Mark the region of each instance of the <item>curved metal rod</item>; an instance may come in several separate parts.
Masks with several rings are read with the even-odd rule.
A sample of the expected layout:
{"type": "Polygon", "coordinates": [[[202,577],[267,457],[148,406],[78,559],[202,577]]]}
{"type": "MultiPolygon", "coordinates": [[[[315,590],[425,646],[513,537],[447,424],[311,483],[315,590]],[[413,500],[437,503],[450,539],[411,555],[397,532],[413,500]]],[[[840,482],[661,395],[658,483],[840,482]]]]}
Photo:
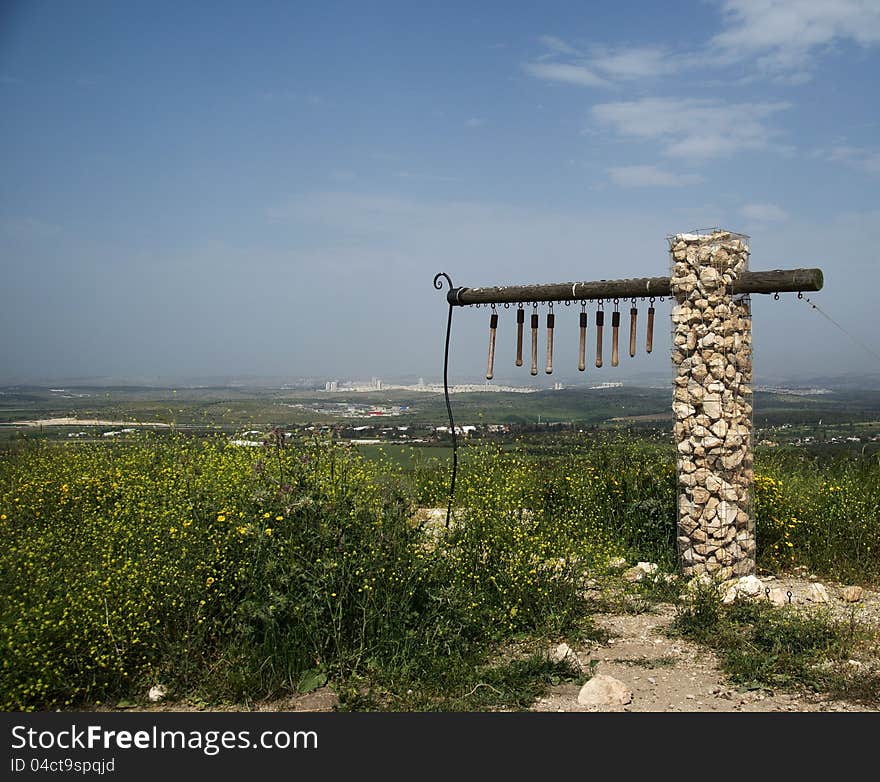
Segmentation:
{"type": "MultiPolygon", "coordinates": [[[[453,304],[450,300],[449,305],[445,340],[443,380],[444,384],[444,396],[449,420],[453,451],[453,462],[449,496],[445,526],[449,529],[457,471],[457,451],[458,447],[457,438],[449,394],[448,375],[449,352],[453,309],[453,304]]],[[[442,290],[443,284],[439,278],[445,278],[449,286],[450,291],[453,290],[453,283],[448,274],[441,272],[434,276],[433,284],[436,290],[442,290]]]]}
{"type": "Polygon", "coordinates": [[[442,290],[443,284],[440,280],[441,277],[445,278],[449,286],[450,290],[454,287],[451,279],[448,274],[441,272],[434,276],[433,284],[434,288],[438,290],[442,290]]]}

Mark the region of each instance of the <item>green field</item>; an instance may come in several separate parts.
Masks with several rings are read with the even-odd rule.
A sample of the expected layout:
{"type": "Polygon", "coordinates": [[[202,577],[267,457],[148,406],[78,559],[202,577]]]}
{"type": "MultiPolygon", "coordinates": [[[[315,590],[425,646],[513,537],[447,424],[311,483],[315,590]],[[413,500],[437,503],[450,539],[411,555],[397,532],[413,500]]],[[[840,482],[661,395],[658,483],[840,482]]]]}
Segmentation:
{"type": "MultiPolygon", "coordinates": [[[[60,401],[44,390],[6,392],[6,420],[68,416],[153,421],[164,408],[173,427],[102,437],[107,427],[6,427],[0,454],[0,518],[5,542],[0,557],[0,630],[4,652],[0,676],[0,701],[6,710],[79,708],[136,701],[154,681],[168,682],[175,697],[232,703],[306,690],[331,681],[348,709],[454,709],[523,707],[537,682],[576,676],[535,657],[529,665],[492,666],[498,647],[546,648],[548,638],[589,636],[598,605],[584,583],[616,584],[612,559],[656,562],[664,573],[675,572],[676,456],[657,391],[557,392],[528,395],[470,395],[454,400],[459,421],[482,421],[474,434],[462,438],[451,528],[447,531],[419,509],[447,507],[451,475],[451,440],[433,430],[445,417],[419,424],[415,413],[380,418],[313,420],[308,404],[327,404],[319,395],[266,392],[255,397],[220,389],[165,394],[116,389],[60,401]],[[450,698],[449,692],[473,693],[478,680],[491,680],[501,699],[450,698]],[[511,421],[531,404],[547,422],[511,421]],[[229,442],[254,428],[255,448],[229,442]],[[285,424],[278,411],[291,410],[303,420],[285,424]],[[85,428],[87,437],[67,438],[68,432],[85,428]],[[507,431],[490,430],[508,416],[507,431]],[[354,439],[381,439],[380,444],[356,444],[354,439]]],[[[880,584],[880,462],[872,448],[876,399],[870,393],[815,402],[784,401],[790,417],[765,430],[781,442],[756,448],[755,505],[759,568],[783,574],[799,566],[822,577],[870,585],[880,584]],[[797,446],[797,439],[818,426],[826,438],[797,446]],[[859,432],[860,442],[834,442],[841,432],[859,432]],[[840,417],[827,423],[830,408],[840,417]]],[[[689,632],[713,633],[696,617],[689,632]]]]}

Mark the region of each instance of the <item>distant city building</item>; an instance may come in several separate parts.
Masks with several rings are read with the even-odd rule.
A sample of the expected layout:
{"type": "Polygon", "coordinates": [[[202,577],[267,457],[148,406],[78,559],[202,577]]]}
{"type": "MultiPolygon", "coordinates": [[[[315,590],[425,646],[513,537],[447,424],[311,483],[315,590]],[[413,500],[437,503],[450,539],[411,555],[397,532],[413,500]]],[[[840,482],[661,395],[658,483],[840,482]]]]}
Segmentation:
{"type": "Polygon", "coordinates": [[[334,392],[338,391],[338,381],[328,381],[325,385],[325,391],[330,392],[334,392]]]}

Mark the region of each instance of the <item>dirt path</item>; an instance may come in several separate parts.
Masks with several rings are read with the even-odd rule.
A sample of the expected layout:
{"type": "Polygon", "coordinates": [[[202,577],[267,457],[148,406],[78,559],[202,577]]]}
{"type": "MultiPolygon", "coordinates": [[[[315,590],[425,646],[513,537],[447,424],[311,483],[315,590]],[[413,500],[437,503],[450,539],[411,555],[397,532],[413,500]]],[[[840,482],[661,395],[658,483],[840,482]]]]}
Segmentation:
{"type": "MultiPolygon", "coordinates": [[[[632,693],[632,701],[626,705],[584,706],[578,703],[579,686],[574,684],[555,686],[533,706],[532,711],[687,712],[756,712],[789,711],[794,712],[843,711],[880,712],[880,703],[872,707],[835,700],[812,694],[766,693],[762,691],[740,691],[726,680],[712,651],[683,640],[668,638],[664,632],[675,616],[675,607],[669,604],[659,604],[650,613],[632,614],[598,614],[595,624],[608,630],[611,636],[607,643],[581,646],[572,650],[583,667],[595,664],[593,675],[604,674],[623,682],[632,693]]],[[[860,620],[880,628],[880,593],[866,590],[858,604],[846,603],[841,596],[841,585],[826,585],[831,601],[825,607],[841,618],[848,617],[853,605],[860,620]]],[[[767,585],[792,591],[792,602],[809,610],[819,610],[806,596],[812,582],[804,579],[786,578],[766,581],[767,585]]],[[[877,664],[877,659],[870,661],[852,661],[853,665],[877,664]]]]}

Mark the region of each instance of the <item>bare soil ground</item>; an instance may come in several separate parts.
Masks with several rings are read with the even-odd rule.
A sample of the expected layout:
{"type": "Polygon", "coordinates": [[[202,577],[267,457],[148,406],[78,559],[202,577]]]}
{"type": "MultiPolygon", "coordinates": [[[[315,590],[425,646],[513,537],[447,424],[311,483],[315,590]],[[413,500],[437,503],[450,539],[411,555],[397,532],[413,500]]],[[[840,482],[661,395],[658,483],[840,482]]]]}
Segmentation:
{"type": "MultiPolygon", "coordinates": [[[[648,612],[637,614],[597,614],[596,624],[608,630],[611,637],[607,643],[586,645],[572,649],[583,667],[595,665],[592,673],[609,675],[623,682],[632,693],[632,701],[627,705],[583,706],[578,703],[579,686],[574,684],[555,686],[531,708],[535,711],[701,712],[880,712],[880,704],[867,705],[832,699],[822,694],[739,690],[727,681],[712,651],[683,640],[670,638],[663,632],[675,618],[675,607],[670,604],[660,604],[648,612]]],[[[763,579],[767,585],[792,591],[792,604],[807,611],[830,610],[836,618],[848,620],[854,608],[856,620],[873,627],[875,634],[874,649],[869,659],[849,661],[848,665],[880,668],[880,592],[865,589],[859,603],[846,603],[841,596],[842,585],[824,582],[830,598],[829,604],[813,604],[805,598],[812,581],[802,578],[763,579]]]]}

